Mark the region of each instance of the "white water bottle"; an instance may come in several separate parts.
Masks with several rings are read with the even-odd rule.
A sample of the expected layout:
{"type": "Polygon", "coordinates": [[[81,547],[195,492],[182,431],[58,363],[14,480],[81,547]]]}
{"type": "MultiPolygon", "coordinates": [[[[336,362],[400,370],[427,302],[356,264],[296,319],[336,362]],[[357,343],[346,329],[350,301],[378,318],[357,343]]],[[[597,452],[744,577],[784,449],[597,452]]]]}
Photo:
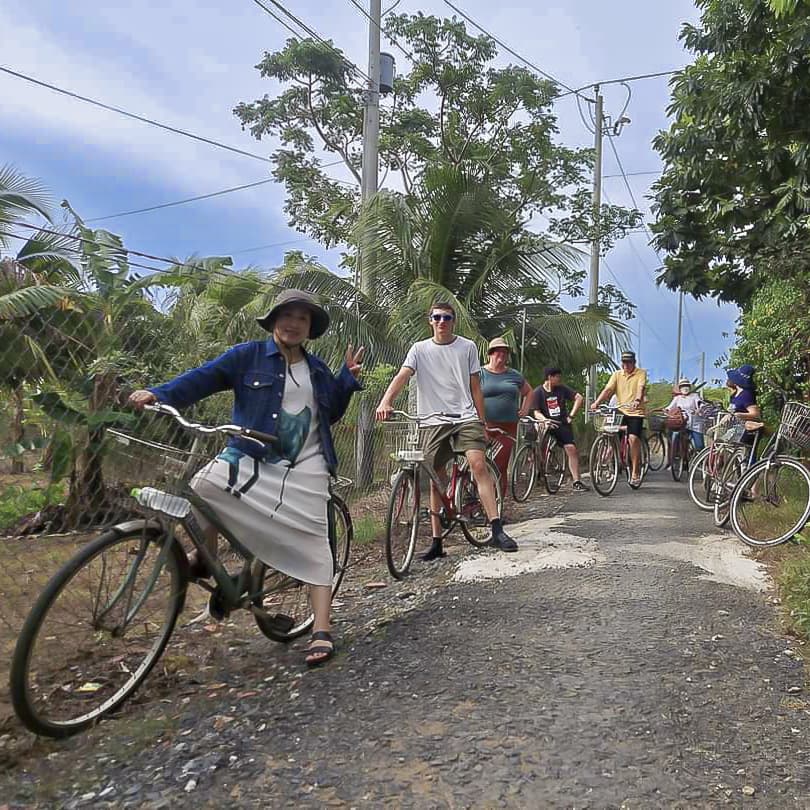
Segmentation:
{"type": "Polygon", "coordinates": [[[141,505],[154,510],[162,512],[176,518],[183,518],[189,513],[191,505],[187,499],[150,487],[132,489],[131,494],[141,505]]]}

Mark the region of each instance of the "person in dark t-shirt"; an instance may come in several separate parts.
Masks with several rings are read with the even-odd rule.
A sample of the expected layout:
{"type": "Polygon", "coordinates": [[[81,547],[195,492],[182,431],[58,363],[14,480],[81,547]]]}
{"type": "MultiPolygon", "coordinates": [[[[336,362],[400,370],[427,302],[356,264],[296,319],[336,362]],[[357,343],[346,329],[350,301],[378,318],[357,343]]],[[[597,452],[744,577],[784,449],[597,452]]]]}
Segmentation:
{"type": "Polygon", "coordinates": [[[559,425],[551,429],[554,436],[565,449],[573,481],[573,489],[577,492],[585,492],[589,489],[581,480],[578,454],[571,425],[573,419],[582,407],[584,402],[584,397],[562,383],[562,372],[558,367],[548,367],[544,373],[544,383],[534,390],[530,409],[538,420],[551,419],[559,425]],[[568,403],[573,403],[569,412],[568,403]]]}

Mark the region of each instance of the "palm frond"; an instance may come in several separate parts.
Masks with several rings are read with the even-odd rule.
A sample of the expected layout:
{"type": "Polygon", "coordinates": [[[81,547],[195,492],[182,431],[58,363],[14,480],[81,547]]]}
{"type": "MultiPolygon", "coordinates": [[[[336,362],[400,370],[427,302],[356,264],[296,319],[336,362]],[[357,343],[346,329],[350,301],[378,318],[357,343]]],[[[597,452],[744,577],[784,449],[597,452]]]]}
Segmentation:
{"type": "Polygon", "coordinates": [[[75,291],[65,287],[49,285],[33,285],[17,289],[0,296],[0,320],[13,320],[28,317],[44,309],[61,307],[74,296],[75,291]]]}

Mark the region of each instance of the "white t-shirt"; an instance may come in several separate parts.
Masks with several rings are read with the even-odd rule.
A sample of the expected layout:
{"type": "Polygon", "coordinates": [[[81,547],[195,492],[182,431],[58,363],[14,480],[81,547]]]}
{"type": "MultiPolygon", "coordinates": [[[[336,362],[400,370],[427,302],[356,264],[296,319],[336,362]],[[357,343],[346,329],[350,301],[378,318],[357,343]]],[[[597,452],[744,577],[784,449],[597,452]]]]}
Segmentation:
{"type": "MultiPolygon", "coordinates": [[[[438,344],[431,338],[412,345],[402,365],[415,371],[418,414],[423,415],[435,412],[459,414],[457,421],[461,422],[478,419],[470,387],[470,377],[481,370],[475,342],[457,335],[451,344],[438,344]]],[[[425,421],[426,425],[446,424],[447,420],[435,418],[425,421]]]]}
{"type": "Polygon", "coordinates": [[[694,393],[693,394],[685,395],[680,394],[675,396],[668,407],[668,410],[679,408],[687,415],[687,427],[691,427],[692,421],[695,414],[700,406],[700,398],[698,394],[694,393]]]}

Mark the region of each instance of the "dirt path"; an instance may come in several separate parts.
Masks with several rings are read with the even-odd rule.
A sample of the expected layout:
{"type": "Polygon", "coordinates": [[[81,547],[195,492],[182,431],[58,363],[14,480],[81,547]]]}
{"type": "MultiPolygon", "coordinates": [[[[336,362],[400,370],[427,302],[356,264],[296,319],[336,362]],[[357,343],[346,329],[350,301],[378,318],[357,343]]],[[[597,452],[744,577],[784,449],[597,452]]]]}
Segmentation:
{"type": "MultiPolygon", "coordinates": [[[[513,527],[523,551],[509,557],[495,554],[456,556],[430,575],[392,588],[385,604],[402,606],[373,634],[355,632],[332,667],[304,674],[295,650],[279,655],[258,637],[235,651],[236,666],[219,671],[225,683],[217,689],[181,686],[134,724],[133,715],[106,723],[82,740],[44,749],[0,783],[8,802],[37,796],[51,806],[218,807],[229,801],[236,806],[465,807],[810,807],[810,721],[799,646],[780,635],[764,571],[741,556],[734,538],[713,536],[710,520],[692,507],[685,490],[659,475],[636,494],[621,486],[610,500],[588,495],[555,502],[563,511],[550,518],[548,500],[534,521],[513,527]]],[[[380,597],[370,592],[361,598],[370,607],[380,597]]]]}

